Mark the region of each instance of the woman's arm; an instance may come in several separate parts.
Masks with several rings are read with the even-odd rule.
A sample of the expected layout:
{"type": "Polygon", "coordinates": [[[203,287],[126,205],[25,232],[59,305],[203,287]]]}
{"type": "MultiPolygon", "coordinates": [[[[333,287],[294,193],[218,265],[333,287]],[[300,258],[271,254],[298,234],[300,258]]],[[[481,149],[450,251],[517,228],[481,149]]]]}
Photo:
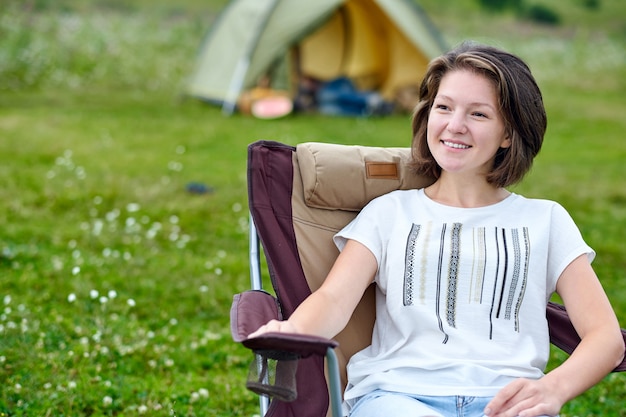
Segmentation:
{"type": "Polygon", "coordinates": [[[372,252],[359,242],[352,240],[348,240],[343,250],[338,257],[322,286],[307,298],[286,321],[272,320],[248,336],[255,337],[268,332],[280,332],[309,334],[328,338],[332,338],[345,327],[353,312],[368,286],[372,283],[377,269],[377,262],[372,252]]]}
{"type": "Polygon", "coordinates": [[[531,381],[523,379],[517,380],[502,389],[488,406],[485,413],[489,416],[513,416],[527,417],[541,415],[556,415],[564,404],[596,384],[616,367],[624,357],[624,344],[618,320],[602,287],[586,256],[582,255],[574,260],[563,272],[557,283],[557,292],[561,297],[567,310],[573,325],[581,338],[581,342],[566,361],[539,380],[531,381]]]}

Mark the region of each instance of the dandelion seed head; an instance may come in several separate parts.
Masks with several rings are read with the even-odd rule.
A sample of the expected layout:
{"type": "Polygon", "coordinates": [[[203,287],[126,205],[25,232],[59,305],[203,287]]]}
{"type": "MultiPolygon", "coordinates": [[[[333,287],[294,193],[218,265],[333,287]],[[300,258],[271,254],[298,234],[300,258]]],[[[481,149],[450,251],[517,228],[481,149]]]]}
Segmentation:
{"type": "Polygon", "coordinates": [[[127,300],[127,305],[131,307],[135,307],[136,305],[136,304],[135,300],[131,298],[127,300]]]}
{"type": "Polygon", "coordinates": [[[11,303],[12,297],[9,295],[5,295],[3,299],[4,304],[7,305],[11,303]]]}
{"type": "Polygon", "coordinates": [[[99,292],[97,290],[93,289],[94,290],[91,290],[89,294],[90,294],[91,299],[95,299],[99,297],[99,292]]]}
{"type": "Polygon", "coordinates": [[[78,266],[74,266],[72,269],[72,275],[74,275],[74,276],[79,274],[80,272],[80,267],[78,266]]]}

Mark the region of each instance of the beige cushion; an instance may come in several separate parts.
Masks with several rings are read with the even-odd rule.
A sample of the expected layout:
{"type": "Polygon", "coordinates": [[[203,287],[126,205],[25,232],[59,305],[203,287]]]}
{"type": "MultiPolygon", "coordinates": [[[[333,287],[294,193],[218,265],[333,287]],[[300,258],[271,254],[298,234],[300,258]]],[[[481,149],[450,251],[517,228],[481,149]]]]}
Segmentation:
{"type": "MultiPolygon", "coordinates": [[[[293,157],[292,215],[299,256],[310,290],[315,291],[322,284],[339,253],[332,240],[333,235],[350,222],[367,203],[374,198],[397,189],[410,189],[423,187],[432,183],[432,179],[414,175],[406,165],[410,158],[410,148],[389,148],[354,146],[319,143],[304,143],[299,145],[293,157]]],[[[375,318],[375,286],[369,287],[344,330],[334,338],[340,343],[335,350],[340,366],[342,385],[346,384],[346,364],[351,356],[371,343],[372,329],[375,318]]]]}
{"type": "Polygon", "coordinates": [[[343,145],[323,143],[304,143],[297,146],[297,155],[303,186],[305,203],[311,207],[336,210],[358,211],[374,198],[397,189],[415,189],[431,184],[431,179],[417,176],[407,165],[410,159],[410,148],[390,148],[343,145]]]}

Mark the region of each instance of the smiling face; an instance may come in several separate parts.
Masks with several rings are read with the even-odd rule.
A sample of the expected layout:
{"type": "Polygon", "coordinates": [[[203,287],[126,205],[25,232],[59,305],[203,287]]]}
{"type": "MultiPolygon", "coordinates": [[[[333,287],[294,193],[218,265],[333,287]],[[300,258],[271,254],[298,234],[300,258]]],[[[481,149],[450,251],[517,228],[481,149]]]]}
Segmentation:
{"type": "Polygon", "coordinates": [[[443,172],[459,174],[485,176],[491,171],[496,153],[499,148],[507,148],[512,144],[506,133],[505,124],[500,112],[495,89],[491,82],[483,76],[468,70],[456,70],[447,73],[442,79],[428,117],[427,134],[428,147],[443,172]]]}

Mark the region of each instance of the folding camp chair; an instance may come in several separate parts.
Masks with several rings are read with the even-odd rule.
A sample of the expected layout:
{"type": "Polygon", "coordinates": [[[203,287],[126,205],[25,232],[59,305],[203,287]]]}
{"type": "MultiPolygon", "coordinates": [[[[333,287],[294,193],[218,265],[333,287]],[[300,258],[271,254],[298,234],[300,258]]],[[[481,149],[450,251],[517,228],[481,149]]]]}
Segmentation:
{"type": "MultiPolygon", "coordinates": [[[[261,415],[276,417],[321,417],[331,413],[335,417],[342,416],[341,395],[346,383],[346,363],[353,354],[370,344],[374,319],[374,297],[373,286],[367,291],[345,329],[333,340],[310,336],[272,333],[248,340],[247,335],[272,318],[286,319],[307,296],[321,285],[338,254],[331,237],[353,219],[361,208],[373,198],[396,189],[411,189],[423,187],[431,183],[432,179],[417,176],[406,166],[411,154],[409,148],[383,148],[315,143],[306,143],[293,147],[275,142],[261,141],[250,145],[248,151],[248,186],[251,217],[250,228],[250,261],[252,290],[235,295],[231,311],[231,328],[234,340],[253,350],[258,355],[251,368],[247,387],[261,395],[261,415]],[[276,298],[262,290],[260,244],[263,248],[276,298]]],[[[580,340],[563,307],[550,302],[547,309],[551,342],[570,354],[580,340]]],[[[626,360],[615,370],[626,371],[626,360]]]]}

